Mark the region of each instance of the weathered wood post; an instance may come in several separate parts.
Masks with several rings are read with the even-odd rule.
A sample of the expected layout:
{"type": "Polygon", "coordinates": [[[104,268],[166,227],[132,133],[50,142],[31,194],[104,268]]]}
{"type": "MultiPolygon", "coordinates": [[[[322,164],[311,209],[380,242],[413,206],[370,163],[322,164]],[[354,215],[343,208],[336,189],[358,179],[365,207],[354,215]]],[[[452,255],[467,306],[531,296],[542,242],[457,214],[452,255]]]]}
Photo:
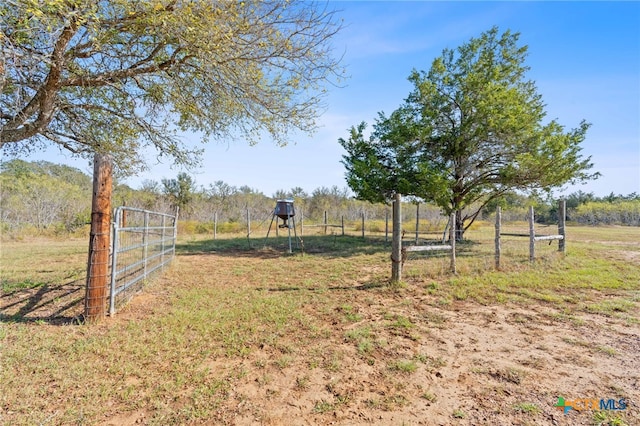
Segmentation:
{"type": "Polygon", "coordinates": [[[532,205],[529,208],[529,218],[528,216],[529,222],[529,259],[532,263],[535,259],[535,231],[534,224],[535,220],[534,215],[534,209],[532,205]]]}
{"type": "Polygon", "coordinates": [[[84,317],[89,322],[94,322],[104,318],[106,311],[106,305],[108,289],[109,261],[111,226],[111,207],[113,166],[111,155],[96,153],[94,157],[93,190],[90,237],[88,259],[86,287],[84,317]]]}
{"type": "Polygon", "coordinates": [[[392,221],[392,253],[391,257],[392,263],[392,267],[391,282],[396,283],[402,279],[402,233],[401,228],[402,224],[401,217],[401,195],[397,193],[394,195],[392,221]]]}
{"type": "Polygon", "coordinates": [[[450,264],[451,273],[455,274],[457,273],[456,264],[456,232],[455,217],[456,213],[453,211],[451,215],[452,231],[450,234],[451,255],[450,264]]]}
{"type": "Polygon", "coordinates": [[[495,268],[500,270],[501,246],[501,207],[497,206],[496,212],[495,233],[495,268]]]}
{"type": "Polygon", "coordinates": [[[327,212],[325,209],[324,214],[324,233],[326,236],[327,232],[327,228],[328,220],[327,212]]]}
{"type": "Polygon", "coordinates": [[[361,213],[361,229],[362,237],[364,240],[365,236],[365,217],[364,208],[361,213]]]}
{"type": "Polygon", "coordinates": [[[342,236],[346,235],[345,234],[345,232],[344,217],[342,214],[341,219],[341,224],[342,236]]]}
{"type": "Polygon", "coordinates": [[[559,201],[559,205],[558,216],[559,214],[558,223],[558,234],[562,236],[558,243],[558,250],[564,255],[566,252],[566,200],[563,199],[559,201]]]}

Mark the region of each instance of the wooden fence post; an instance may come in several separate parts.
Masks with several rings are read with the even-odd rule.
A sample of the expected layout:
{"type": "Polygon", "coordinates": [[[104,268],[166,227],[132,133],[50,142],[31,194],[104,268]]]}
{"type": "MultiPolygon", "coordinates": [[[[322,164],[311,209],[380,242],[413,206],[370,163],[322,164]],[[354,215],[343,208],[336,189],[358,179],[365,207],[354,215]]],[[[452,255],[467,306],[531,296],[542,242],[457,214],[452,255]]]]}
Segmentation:
{"type": "Polygon", "coordinates": [[[501,207],[497,206],[496,212],[495,233],[495,267],[498,271],[500,269],[501,247],[501,207]]]}
{"type": "Polygon", "coordinates": [[[562,199],[564,200],[560,200],[558,213],[559,217],[558,226],[558,232],[562,237],[558,243],[558,250],[564,255],[566,252],[566,200],[562,199]]]}
{"type": "Polygon", "coordinates": [[[535,222],[534,214],[534,210],[533,206],[529,206],[529,240],[530,238],[529,245],[529,259],[532,263],[535,259],[535,235],[534,220],[535,222]]]}
{"type": "Polygon", "coordinates": [[[365,216],[364,209],[361,213],[361,223],[362,237],[364,240],[365,236],[365,216]]]}
{"type": "Polygon", "coordinates": [[[392,267],[391,282],[396,283],[402,279],[402,233],[401,228],[402,224],[401,217],[401,195],[397,192],[394,196],[392,222],[393,220],[392,239],[392,256],[391,254],[392,267]]]}
{"type": "Polygon", "coordinates": [[[327,227],[328,221],[327,212],[325,209],[324,214],[324,233],[326,236],[327,232],[327,227]]]}
{"type": "Polygon", "coordinates": [[[344,216],[341,216],[341,224],[342,236],[346,235],[345,234],[345,233],[344,216]]]}
{"type": "Polygon", "coordinates": [[[94,322],[103,318],[106,313],[106,307],[108,284],[111,223],[111,208],[113,164],[110,155],[96,153],[94,157],[93,189],[90,238],[88,260],[84,316],[88,322],[94,322]]]}
{"type": "Polygon", "coordinates": [[[457,273],[456,266],[456,237],[455,216],[455,212],[452,212],[451,216],[452,230],[453,232],[450,233],[451,256],[450,268],[452,273],[455,274],[457,273]]]}

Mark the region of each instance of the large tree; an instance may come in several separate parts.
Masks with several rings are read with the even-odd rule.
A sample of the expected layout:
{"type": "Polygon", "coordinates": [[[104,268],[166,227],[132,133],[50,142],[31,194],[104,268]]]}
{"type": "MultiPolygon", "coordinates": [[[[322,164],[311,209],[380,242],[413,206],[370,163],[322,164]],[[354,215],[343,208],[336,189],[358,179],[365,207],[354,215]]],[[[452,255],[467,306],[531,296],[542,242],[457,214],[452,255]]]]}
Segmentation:
{"type": "Polygon", "coordinates": [[[591,167],[590,157],[584,158],[579,152],[590,124],[582,121],[577,128],[568,131],[556,120],[546,120],[545,106],[534,82],[525,77],[529,69],[525,64],[527,47],[518,44],[519,34],[508,31],[501,33],[495,27],[454,50],[446,49],[433,62],[429,72],[412,71],[409,79],[415,87],[403,104],[388,117],[381,112],[368,138],[365,123],[352,127],[349,138],[338,140],[347,152],[343,161],[347,169],[347,181],[358,197],[372,201],[386,201],[396,192],[436,202],[447,215],[456,212],[456,227],[459,240],[485,205],[508,191],[550,190],[569,182],[581,181],[598,176],[588,172],[591,167]]]}
{"type": "Polygon", "coordinates": [[[144,147],[151,146],[182,164],[193,164],[199,150],[183,144],[178,136],[179,132],[197,132],[205,139],[236,136],[255,142],[265,130],[279,143],[285,144],[292,129],[313,130],[326,83],[334,83],[342,75],[329,42],[340,26],[335,14],[324,5],[304,1],[272,0],[218,1],[194,0],[7,0],[0,3],[0,145],[5,153],[25,153],[52,143],[78,156],[89,156],[96,152],[112,154],[118,167],[140,166],[144,147]]]}

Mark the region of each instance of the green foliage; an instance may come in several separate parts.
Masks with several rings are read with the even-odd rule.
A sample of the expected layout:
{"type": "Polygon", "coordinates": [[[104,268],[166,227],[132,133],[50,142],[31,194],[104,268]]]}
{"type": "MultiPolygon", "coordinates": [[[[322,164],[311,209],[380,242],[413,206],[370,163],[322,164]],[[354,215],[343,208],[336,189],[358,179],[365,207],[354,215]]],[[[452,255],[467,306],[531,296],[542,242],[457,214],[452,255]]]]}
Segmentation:
{"type": "Polygon", "coordinates": [[[412,360],[398,360],[393,362],[389,366],[390,370],[403,373],[412,373],[416,371],[417,367],[416,363],[412,360]]]}
{"type": "Polygon", "coordinates": [[[525,403],[520,403],[516,404],[513,406],[514,410],[525,413],[530,414],[536,414],[541,412],[541,410],[536,404],[532,403],[524,402],[525,403]]]}
{"type": "Polygon", "coordinates": [[[264,130],[280,144],[285,144],[292,130],[312,131],[326,85],[340,80],[343,73],[332,53],[331,38],[341,29],[335,13],[325,5],[298,1],[278,0],[271,2],[248,0],[237,2],[130,0],[100,1],[87,0],[53,1],[18,0],[0,3],[2,26],[0,38],[6,60],[0,82],[0,145],[5,152],[22,154],[52,143],[79,156],[90,156],[95,152],[111,153],[117,166],[125,171],[134,171],[144,167],[143,151],[149,147],[181,164],[190,165],[197,161],[200,150],[182,142],[178,132],[200,133],[203,139],[240,136],[255,143],[264,130]]]}
{"type": "Polygon", "coordinates": [[[549,190],[569,182],[583,181],[599,175],[587,173],[591,167],[590,158],[583,158],[579,151],[590,124],[583,121],[577,128],[567,131],[555,119],[544,124],[545,115],[543,99],[537,92],[534,82],[526,79],[528,68],[525,64],[527,47],[518,45],[519,34],[508,31],[500,34],[495,27],[454,50],[445,49],[440,57],[436,58],[428,72],[414,70],[408,78],[415,86],[403,105],[388,117],[380,114],[368,139],[364,136],[365,123],[352,127],[349,138],[338,140],[347,152],[343,161],[347,169],[347,182],[359,198],[372,201],[388,200],[393,192],[435,202],[447,215],[455,211],[459,235],[472,224],[485,204],[509,191],[549,190]]]}
{"type": "Polygon", "coordinates": [[[163,189],[165,194],[169,199],[173,207],[179,207],[181,211],[186,211],[187,207],[191,207],[190,205],[194,197],[195,187],[195,182],[193,178],[186,173],[178,173],[177,179],[162,179],[163,189]]]}
{"type": "Polygon", "coordinates": [[[612,202],[592,201],[578,206],[571,215],[571,219],[580,223],[592,225],[601,224],[618,224],[634,226],[640,226],[640,199],[634,200],[612,202]]]}
{"type": "Polygon", "coordinates": [[[78,170],[68,166],[58,165],[42,161],[31,163],[19,160],[15,160],[2,164],[0,171],[0,208],[2,212],[1,221],[10,230],[23,229],[27,227],[35,228],[35,232],[40,233],[46,230],[58,233],[70,232],[82,227],[89,221],[90,215],[91,193],[92,184],[89,177],[78,170]]]}

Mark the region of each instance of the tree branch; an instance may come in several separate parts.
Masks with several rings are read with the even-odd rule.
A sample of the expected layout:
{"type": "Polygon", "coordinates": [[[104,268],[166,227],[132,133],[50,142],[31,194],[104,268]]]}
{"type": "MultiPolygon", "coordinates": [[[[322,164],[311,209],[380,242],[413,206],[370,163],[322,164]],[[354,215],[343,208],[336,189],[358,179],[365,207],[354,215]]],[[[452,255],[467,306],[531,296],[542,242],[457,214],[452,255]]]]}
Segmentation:
{"type": "Polygon", "coordinates": [[[64,64],[64,52],[68,44],[78,29],[78,21],[77,17],[72,17],[70,24],[63,29],[55,44],[51,57],[51,63],[48,75],[44,83],[32,98],[29,103],[0,129],[0,147],[7,143],[23,140],[42,132],[49,124],[54,116],[56,99],[64,64]],[[37,118],[32,122],[25,124],[28,119],[37,112],[37,118]]]}

